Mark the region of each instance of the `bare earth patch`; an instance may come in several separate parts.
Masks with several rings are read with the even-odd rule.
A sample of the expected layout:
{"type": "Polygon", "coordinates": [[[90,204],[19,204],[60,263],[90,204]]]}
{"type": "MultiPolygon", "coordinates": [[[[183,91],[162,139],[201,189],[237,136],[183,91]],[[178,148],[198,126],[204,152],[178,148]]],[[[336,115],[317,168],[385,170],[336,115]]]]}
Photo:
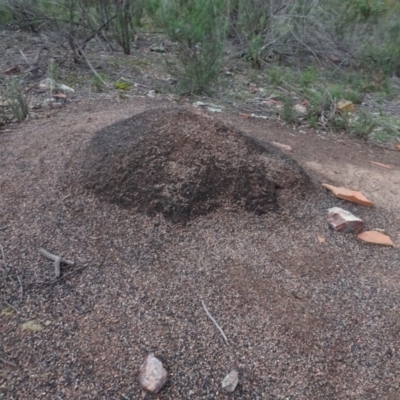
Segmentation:
{"type": "Polygon", "coordinates": [[[0,298],[16,308],[12,314],[3,302],[0,309],[0,358],[9,362],[0,361],[0,399],[139,399],[142,395],[137,379],[138,370],[146,355],[151,352],[162,361],[169,374],[169,380],[160,393],[147,398],[173,399],[397,399],[400,395],[400,324],[399,249],[374,246],[359,241],[355,236],[336,233],[328,229],[326,217],[328,207],[343,207],[363,219],[369,227],[386,229],[398,244],[400,237],[400,205],[396,198],[400,183],[400,155],[353,140],[283,129],[276,122],[247,120],[228,114],[221,115],[221,119],[257,138],[289,144],[293,149],[293,157],[310,175],[316,184],[294,208],[288,200],[279,212],[257,215],[242,209],[221,207],[191,220],[185,225],[173,223],[159,214],[152,216],[103,200],[82,185],[71,182],[71,172],[99,129],[153,107],[167,107],[171,105],[137,98],[118,107],[105,103],[90,113],[71,108],[49,119],[26,122],[14,130],[0,134],[0,243],[3,247],[7,265],[0,263],[0,298]],[[318,181],[347,186],[363,191],[377,206],[371,209],[338,200],[318,185],[318,181]],[[62,266],[63,279],[55,282],[53,264],[39,254],[40,247],[76,262],[74,266],[62,266]],[[239,372],[239,384],[235,391],[227,396],[221,389],[221,381],[233,368],[239,372]],[[202,300],[224,330],[229,342],[228,346],[203,310],[202,300]],[[33,319],[44,327],[38,332],[22,331],[22,324],[33,319]],[[376,169],[367,160],[393,165],[393,170],[376,169]],[[319,243],[318,236],[325,237],[325,243],[319,243]]]}

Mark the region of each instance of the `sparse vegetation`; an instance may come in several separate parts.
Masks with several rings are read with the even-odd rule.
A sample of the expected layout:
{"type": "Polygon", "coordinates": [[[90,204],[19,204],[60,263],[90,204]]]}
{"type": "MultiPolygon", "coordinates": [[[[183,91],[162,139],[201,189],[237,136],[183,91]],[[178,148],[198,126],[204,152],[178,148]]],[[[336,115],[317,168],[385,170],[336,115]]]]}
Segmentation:
{"type": "MultiPolygon", "coordinates": [[[[312,2],[273,0],[148,0],[99,1],[87,0],[34,0],[0,0],[0,25],[7,29],[18,29],[31,32],[54,46],[68,46],[71,51],[65,53],[65,58],[71,57],[75,64],[81,64],[91,71],[91,83],[98,92],[104,90],[105,77],[118,79],[108,71],[99,75],[86,53],[89,43],[100,42],[110,55],[119,47],[126,56],[131,54],[135,38],[148,31],[158,31],[157,44],[169,41],[169,50],[159,58],[165,70],[177,84],[170,85],[157,81],[153,86],[187,95],[200,94],[231,98],[231,102],[250,101],[254,98],[245,88],[251,81],[264,97],[276,95],[281,103],[279,111],[281,117],[290,123],[306,123],[317,128],[346,130],[365,137],[398,137],[398,128],[387,129],[392,119],[385,115],[385,107],[379,109],[379,118],[364,107],[364,102],[376,104],[389,99],[394,102],[400,92],[392,88],[392,79],[400,74],[400,4],[392,0],[316,0],[312,2]],[[356,114],[347,117],[337,112],[336,105],[339,100],[347,100],[356,105],[356,114]],[[305,105],[306,111],[299,114],[294,107],[300,103],[305,105]]],[[[60,64],[50,58],[46,74],[55,80],[60,73],[60,64]]],[[[131,58],[124,66],[132,65],[136,74],[142,74],[154,66],[144,57],[142,68],[133,67],[136,59],[131,58]]],[[[113,86],[124,93],[132,87],[117,87],[118,81],[113,86]]]]}
{"type": "Polygon", "coordinates": [[[19,83],[18,78],[15,78],[10,80],[5,84],[5,88],[3,96],[7,104],[11,111],[13,117],[16,121],[21,122],[27,118],[29,110],[28,109],[28,103],[27,98],[23,91],[23,89],[19,83]]]}

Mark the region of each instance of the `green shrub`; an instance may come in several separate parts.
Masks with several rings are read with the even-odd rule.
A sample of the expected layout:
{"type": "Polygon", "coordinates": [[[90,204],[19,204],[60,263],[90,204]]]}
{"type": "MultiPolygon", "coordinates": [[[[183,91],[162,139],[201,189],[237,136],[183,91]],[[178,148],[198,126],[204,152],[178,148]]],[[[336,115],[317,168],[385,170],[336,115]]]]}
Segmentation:
{"type": "Polygon", "coordinates": [[[0,3],[0,27],[4,27],[13,21],[13,17],[12,13],[10,9],[4,5],[1,5],[0,3]]]}
{"type": "Polygon", "coordinates": [[[346,87],[339,83],[339,84],[328,85],[327,89],[331,98],[337,100],[335,101],[346,100],[350,101],[355,104],[359,104],[361,103],[363,98],[363,94],[357,91],[350,88],[351,87],[346,87]]]}
{"type": "Polygon", "coordinates": [[[299,76],[298,81],[301,86],[306,87],[312,86],[316,84],[318,80],[319,76],[318,75],[318,70],[313,66],[309,66],[302,71],[299,76]]]}
{"type": "Polygon", "coordinates": [[[19,122],[24,121],[27,117],[29,112],[27,99],[18,81],[18,78],[14,78],[6,84],[5,89],[5,96],[14,118],[19,122]]]}
{"type": "Polygon", "coordinates": [[[223,59],[224,44],[226,33],[226,26],[224,16],[225,1],[221,0],[198,0],[194,1],[184,0],[160,0],[151,2],[153,17],[166,31],[170,38],[178,44],[178,65],[168,64],[173,75],[177,78],[180,92],[188,93],[207,93],[218,82],[223,59]]]}

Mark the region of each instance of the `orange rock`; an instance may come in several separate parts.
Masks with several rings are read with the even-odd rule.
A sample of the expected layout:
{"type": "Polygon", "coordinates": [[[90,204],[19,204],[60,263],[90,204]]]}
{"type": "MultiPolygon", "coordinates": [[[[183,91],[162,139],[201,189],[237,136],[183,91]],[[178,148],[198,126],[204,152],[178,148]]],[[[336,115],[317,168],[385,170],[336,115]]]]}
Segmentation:
{"type": "Polygon", "coordinates": [[[320,244],[323,244],[325,242],[325,238],[318,235],[317,237],[320,244]]]}
{"type": "Polygon", "coordinates": [[[327,184],[323,183],[322,186],[331,191],[336,197],[365,206],[371,206],[375,203],[372,202],[364,196],[361,192],[352,190],[342,187],[336,187],[332,185],[327,184]]]}
{"type": "Polygon", "coordinates": [[[394,246],[394,244],[388,235],[381,233],[377,231],[367,231],[360,233],[357,237],[362,240],[370,243],[383,245],[390,246],[394,246]]]}

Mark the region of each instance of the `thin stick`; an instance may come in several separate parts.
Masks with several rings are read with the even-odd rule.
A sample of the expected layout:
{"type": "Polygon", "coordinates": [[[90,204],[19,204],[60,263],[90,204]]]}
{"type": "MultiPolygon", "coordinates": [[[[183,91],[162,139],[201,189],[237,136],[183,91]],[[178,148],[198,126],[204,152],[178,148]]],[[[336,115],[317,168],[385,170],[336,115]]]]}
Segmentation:
{"type": "Polygon", "coordinates": [[[0,356],[0,361],[1,361],[6,364],[7,364],[16,368],[19,367],[14,363],[13,363],[1,357],[0,356]]]}
{"type": "Polygon", "coordinates": [[[0,250],[2,255],[2,259],[5,267],[7,267],[6,261],[4,253],[3,247],[4,246],[0,245],[0,250]]]}
{"type": "Polygon", "coordinates": [[[53,280],[55,281],[50,282],[50,284],[54,284],[69,276],[78,272],[88,267],[88,265],[85,265],[81,267],[76,269],[75,270],[62,275],[62,276],[57,279],[53,280]]]}
{"type": "Polygon", "coordinates": [[[96,77],[97,77],[104,86],[108,86],[107,85],[106,83],[96,71],[90,62],[85,53],[81,48],[80,51],[80,52],[83,56],[88,66],[96,77]]]}
{"type": "Polygon", "coordinates": [[[8,302],[4,300],[3,303],[14,310],[15,312],[19,313],[19,310],[14,306],[8,302]]]}
{"type": "Polygon", "coordinates": [[[68,265],[74,265],[74,262],[61,258],[60,256],[54,255],[42,248],[40,248],[39,251],[42,255],[54,261],[55,274],[56,278],[59,278],[61,274],[60,267],[60,263],[64,263],[68,265]]]}
{"type": "Polygon", "coordinates": [[[32,68],[32,67],[30,63],[22,51],[21,49],[20,52],[25,61],[28,65],[31,70],[32,68]]]}
{"type": "Polygon", "coordinates": [[[218,324],[216,321],[209,312],[207,308],[206,307],[205,303],[202,300],[201,302],[203,307],[207,315],[211,320],[220,332],[224,339],[227,344],[228,344],[228,340],[222,329],[218,324]]]}
{"type": "Polygon", "coordinates": [[[1,231],[5,230],[9,227],[7,226],[3,226],[5,227],[1,227],[0,230],[1,231]]]}
{"type": "Polygon", "coordinates": [[[0,243],[0,249],[2,257],[2,259],[5,271],[6,271],[7,276],[9,275],[9,271],[6,261],[3,247],[0,243]]]}
{"type": "Polygon", "coordinates": [[[17,279],[19,283],[20,289],[20,303],[22,302],[23,296],[23,286],[22,281],[19,275],[17,275],[17,279]]]}

